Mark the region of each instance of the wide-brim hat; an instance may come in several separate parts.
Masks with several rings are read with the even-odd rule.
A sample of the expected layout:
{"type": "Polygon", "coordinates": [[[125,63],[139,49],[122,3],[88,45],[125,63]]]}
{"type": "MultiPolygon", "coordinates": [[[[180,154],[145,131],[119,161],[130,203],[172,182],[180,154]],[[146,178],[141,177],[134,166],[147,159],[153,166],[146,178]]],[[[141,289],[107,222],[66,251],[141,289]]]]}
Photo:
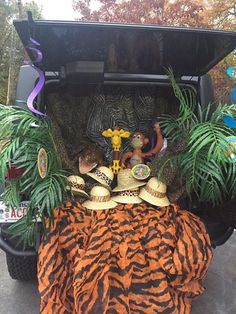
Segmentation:
{"type": "Polygon", "coordinates": [[[90,192],[90,199],[82,203],[83,207],[88,208],[86,209],[96,210],[111,209],[117,206],[117,203],[111,199],[110,191],[106,188],[102,186],[96,186],[92,188],[90,192]]]}
{"type": "Polygon", "coordinates": [[[111,184],[114,178],[114,174],[113,173],[109,168],[104,166],[99,166],[101,167],[96,168],[91,172],[87,173],[87,175],[91,177],[95,180],[101,184],[105,186],[110,187],[111,184]]]}
{"type": "Polygon", "coordinates": [[[141,188],[141,190],[139,196],[142,199],[148,203],[153,205],[162,207],[170,205],[170,202],[167,196],[166,195],[166,190],[167,188],[165,184],[158,180],[156,179],[158,178],[152,177],[148,182],[145,187],[141,188]]]}
{"type": "Polygon", "coordinates": [[[119,192],[111,198],[114,201],[118,203],[127,204],[138,204],[144,201],[139,197],[139,189],[134,189],[132,190],[128,190],[119,192]]]}
{"type": "Polygon", "coordinates": [[[131,169],[121,169],[117,176],[117,180],[118,184],[112,191],[115,192],[119,192],[128,190],[137,189],[137,188],[145,185],[146,183],[147,182],[137,180],[132,176],[131,169]]]}
{"type": "Polygon", "coordinates": [[[90,196],[85,192],[85,181],[79,176],[72,176],[74,175],[67,177],[68,182],[68,186],[67,184],[66,189],[71,191],[74,195],[81,195],[86,197],[90,196]]]}

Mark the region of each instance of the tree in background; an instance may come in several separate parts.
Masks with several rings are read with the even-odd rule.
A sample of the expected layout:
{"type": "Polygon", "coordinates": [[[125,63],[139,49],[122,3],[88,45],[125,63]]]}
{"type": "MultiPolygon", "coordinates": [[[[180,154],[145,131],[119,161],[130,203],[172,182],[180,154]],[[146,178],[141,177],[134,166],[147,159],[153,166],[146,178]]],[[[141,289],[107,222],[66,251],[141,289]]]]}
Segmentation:
{"type": "Polygon", "coordinates": [[[1,33],[0,40],[0,103],[4,101],[6,98],[7,88],[8,68],[7,63],[8,65],[9,53],[9,49],[10,45],[9,44],[11,40],[11,28],[10,21],[12,17],[12,15],[16,13],[13,9],[12,3],[9,1],[0,0],[0,35],[1,33]]]}
{"type": "Polygon", "coordinates": [[[201,1],[195,0],[181,0],[177,1],[163,0],[122,0],[124,1],[116,0],[99,0],[100,6],[98,10],[91,10],[91,4],[94,1],[86,0],[74,0],[74,9],[79,12],[81,16],[80,20],[110,22],[133,23],[168,25],[196,26],[201,23],[203,23],[203,18],[200,13],[203,9],[201,1]]]}
{"type": "MultiPolygon", "coordinates": [[[[236,0],[204,0],[204,6],[205,8],[202,13],[203,18],[207,23],[208,27],[218,29],[223,29],[236,31],[236,0]]],[[[210,71],[215,86],[216,98],[223,101],[230,101],[230,98],[233,85],[233,80],[229,78],[225,71],[229,67],[236,64],[236,59],[232,54],[227,57],[210,71]]]]}
{"type": "Polygon", "coordinates": [[[235,30],[236,28],[236,0],[205,0],[204,3],[205,10],[203,11],[203,15],[206,20],[208,21],[208,25],[212,28],[223,29],[235,30]]]}
{"type": "Polygon", "coordinates": [[[12,25],[12,20],[19,17],[20,11],[22,15],[21,18],[26,18],[27,11],[32,11],[35,18],[42,18],[41,9],[35,1],[27,2],[19,11],[18,3],[21,3],[21,1],[13,0],[0,0],[0,66],[0,103],[6,104],[4,103],[12,104],[14,100],[15,89],[19,68],[23,61],[24,55],[23,47],[22,46],[14,28],[12,25]]]}
{"type": "MultiPolygon", "coordinates": [[[[236,30],[236,0],[97,0],[98,5],[98,9],[92,11],[93,0],[73,0],[73,9],[79,13],[79,19],[85,21],[99,21],[110,22],[133,23],[154,24],[163,25],[186,26],[223,29],[236,30]]],[[[215,87],[216,97],[219,101],[227,98],[231,91],[233,82],[228,77],[225,72],[228,67],[236,62],[231,55],[226,58],[218,65],[212,69],[211,73],[215,87]]]]}

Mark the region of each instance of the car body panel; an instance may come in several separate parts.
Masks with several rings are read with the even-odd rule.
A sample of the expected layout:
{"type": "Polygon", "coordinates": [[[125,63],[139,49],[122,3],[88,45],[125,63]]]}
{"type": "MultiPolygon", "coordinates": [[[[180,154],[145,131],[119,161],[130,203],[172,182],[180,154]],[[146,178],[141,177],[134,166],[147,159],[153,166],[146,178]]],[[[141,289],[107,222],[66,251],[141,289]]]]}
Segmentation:
{"type": "MultiPolygon", "coordinates": [[[[147,25],[136,25],[105,23],[85,23],[81,22],[34,20],[30,21],[26,20],[15,20],[14,25],[24,46],[26,47],[31,37],[37,41],[43,54],[43,59],[39,66],[45,71],[60,71],[62,66],[73,63],[84,62],[97,62],[104,63],[104,72],[109,73],[117,73],[159,75],[166,74],[166,68],[171,66],[176,76],[187,75],[199,76],[205,74],[216,64],[231,52],[236,47],[236,32],[222,31],[206,29],[198,29],[178,27],[147,25]]],[[[32,61],[36,57],[28,50],[32,61]]]]}

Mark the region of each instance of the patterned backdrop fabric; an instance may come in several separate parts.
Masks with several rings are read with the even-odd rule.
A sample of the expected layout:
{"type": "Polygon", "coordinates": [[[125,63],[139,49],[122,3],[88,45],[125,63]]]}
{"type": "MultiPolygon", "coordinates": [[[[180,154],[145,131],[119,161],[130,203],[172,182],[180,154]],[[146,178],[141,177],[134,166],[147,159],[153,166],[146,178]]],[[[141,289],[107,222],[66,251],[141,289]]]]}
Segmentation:
{"type": "MultiPolygon", "coordinates": [[[[116,125],[132,132],[139,130],[149,137],[152,131],[152,122],[162,113],[177,113],[178,109],[178,104],[170,87],[148,87],[142,86],[138,87],[126,86],[107,86],[99,87],[95,86],[91,87],[77,86],[56,86],[47,86],[45,99],[47,108],[47,114],[53,122],[55,131],[55,139],[57,143],[58,149],[64,163],[67,167],[76,171],[74,167],[75,158],[88,142],[94,142],[98,144],[103,148],[105,157],[108,162],[111,162],[112,156],[112,150],[110,140],[105,138],[101,135],[102,131],[116,125]]],[[[129,140],[123,140],[122,152],[128,149],[129,144],[129,140]]]]}

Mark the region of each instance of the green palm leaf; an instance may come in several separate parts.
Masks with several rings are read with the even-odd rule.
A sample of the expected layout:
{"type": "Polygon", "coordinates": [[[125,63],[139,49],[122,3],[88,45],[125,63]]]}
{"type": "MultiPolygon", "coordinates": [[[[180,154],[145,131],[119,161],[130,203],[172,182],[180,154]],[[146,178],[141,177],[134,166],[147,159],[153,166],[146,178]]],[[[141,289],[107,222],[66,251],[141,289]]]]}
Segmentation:
{"type": "Polygon", "coordinates": [[[46,216],[53,220],[53,211],[63,200],[65,196],[66,174],[62,169],[62,165],[53,138],[53,133],[51,125],[48,120],[36,116],[27,110],[15,107],[0,106],[0,138],[9,141],[3,148],[0,155],[0,173],[3,181],[12,162],[16,166],[23,169],[23,175],[19,178],[15,180],[8,180],[6,189],[3,195],[4,202],[10,208],[15,208],[19,206],[20,200],[20,194],[25,194],[29,202],[29,208],[26,216],[12,225],[9,231],[14,235],[20,236],[24,244],[32,245],[35,241],[35,231],[37,227],[37,219],[39,218],[44,225],[46,216]],[[47,151],[48,163],[47,175],[44,179],[40,177],[37,164],[38,152],[41,146],[47,151]]]}
{"type": "Polygon", "coordinates": [[[20,195],[19,190],[20,184],[19,180],[15,179],[11,179],[13,180],[9,180],[3,193],[2,196],[4,200],[6,206],[10,208],[19,208],[20,200],[20,195]]]}
{"type": "Polygon", "coordinates": [[[36,242],[36,235],[39,228],[39,226],[37,220],[37,216],[32,217],[29,215],[25,215],[27,216],[24,216],[19,220],[15,223],[10,226],[8,230],[9,234],[14,238],[14,237],[18,237],[18,241],[16,245],[17,246],[21,244],[22,244],[23,247],[34,247],[36,242]]]}
{"type": "MultiPolygon", "coordinates": [[[[187,143],[187,147],[181,156],[179,163],[176,163],[189,196],[195,195],[201,201],[209,201],[216,205],[222,202],[224,198],[236,197],[236,182],[235,177],[236,165],[229,157],[227,151],[230,151],[236,155],[236,148],[233,150],[231,145],[227,139],[231,136],[236,136],[236,129],[231,129],[226,126],[223,121],[224,115],[234,116],[236,111],[236,105],[219,105],[215,108],[214,104],[209,104],[204,110],[200,105],[196,103],[196,95],[180,88],[176,82],[172,71],[168,70],[169,77],[176,97],[179,101],[179,112],[177,116],[166,115],[162,115],[160,119],[160,123],[165,135],[169,141],[183,140],[187,143]]],[[[168,165],[168,156],[166,162],[168,165]]]]}

